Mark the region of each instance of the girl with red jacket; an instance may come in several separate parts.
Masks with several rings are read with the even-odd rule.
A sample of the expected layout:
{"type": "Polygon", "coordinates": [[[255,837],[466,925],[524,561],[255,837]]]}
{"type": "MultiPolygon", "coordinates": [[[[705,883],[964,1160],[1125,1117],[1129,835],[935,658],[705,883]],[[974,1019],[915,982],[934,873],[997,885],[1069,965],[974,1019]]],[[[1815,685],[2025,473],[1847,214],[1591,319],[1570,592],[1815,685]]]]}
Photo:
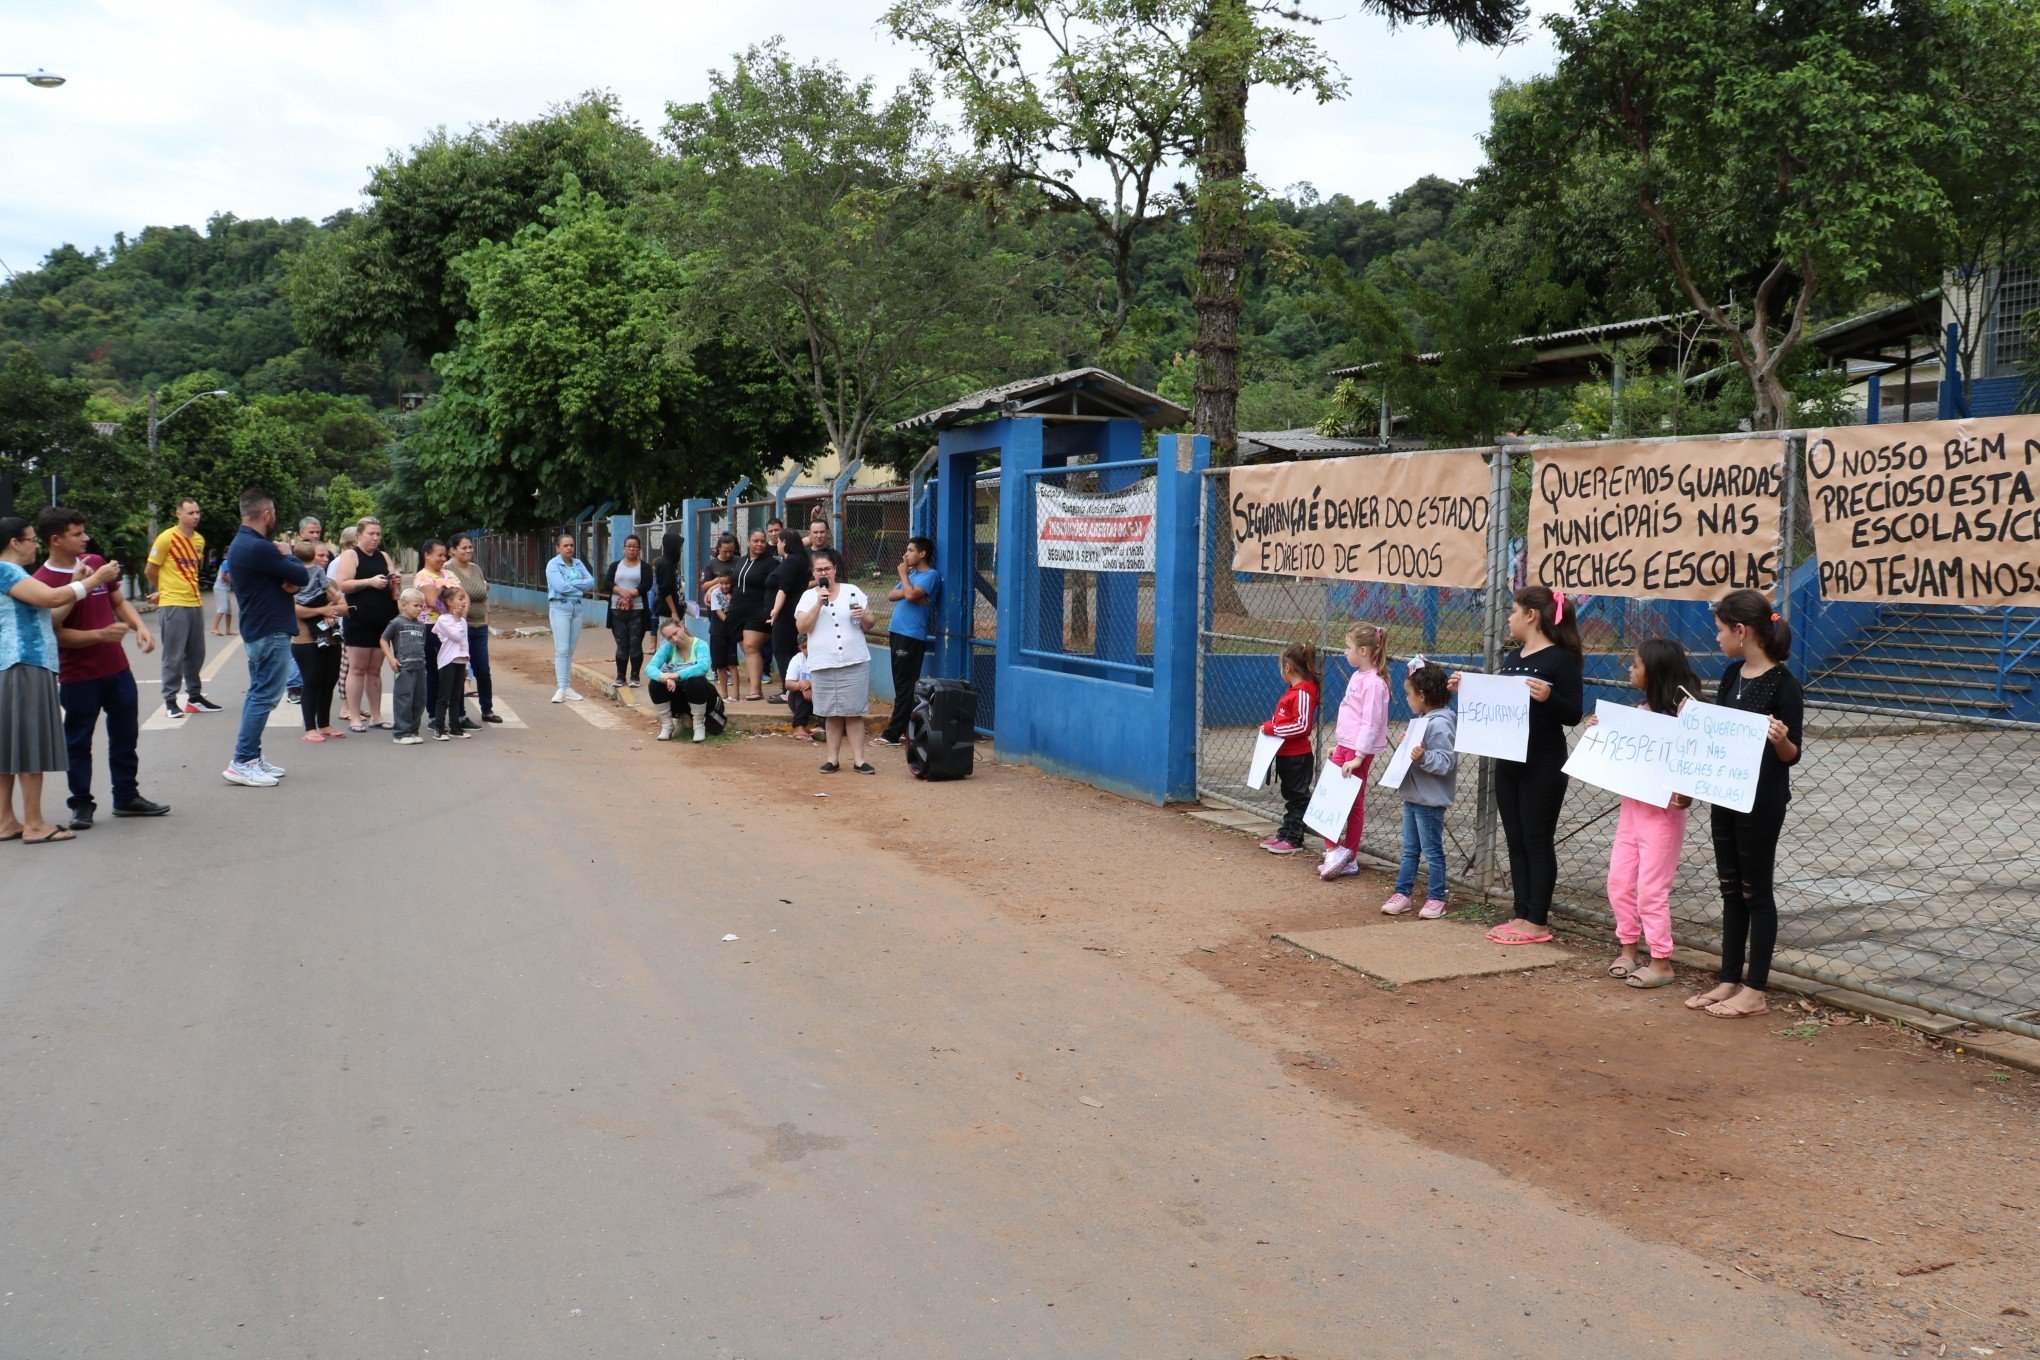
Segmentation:
{"type": "Polygon", "coordinates": [[[1303,847],[1305,832],[1303,819],[1310,801],[1315,763],[1313,739],[1320,697],[1320,671],[1316,647],[1307,643],[1291,643],[1280,656],[1281,675],[1289,687],[1277,704],[1273,717],[1260,729],[1263,734],[1284,739],[1273,761],[1285,807],[1285,816],[1276,834],[1260,843],[1261,848],[1278,855],[1297,854],[1303,847]]]}

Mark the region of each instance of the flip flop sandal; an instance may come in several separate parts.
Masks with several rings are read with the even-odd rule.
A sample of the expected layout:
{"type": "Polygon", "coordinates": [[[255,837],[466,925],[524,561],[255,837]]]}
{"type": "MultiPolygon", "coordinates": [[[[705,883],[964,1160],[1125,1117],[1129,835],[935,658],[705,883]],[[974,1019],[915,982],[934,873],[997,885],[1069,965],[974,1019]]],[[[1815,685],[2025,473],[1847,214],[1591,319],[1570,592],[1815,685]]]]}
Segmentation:
{"type": "Polygon", "coordinates": [[[1705,992],[1688,998],[1682,1003],[1685,1008],[1697,1011],[1703,1011],[1714,1005],[1719,1004],[1719,999],[1709,999],[1705,992]]]}
{"type": "Polygon", "coordinates": [[[308,732],[302,735],[302,741],[310,743],[324,743],[327,739],[325,736],[317,732],[308,732]]]}
{"type": "Polygon", "coordinates": [[[394,724],[390,721],[381,721],[371,725],[378,730],[394,730],[394,724]]]}
{"type": "Polygon", "coordinates": [[[1634,973],[1625,978],[1625,986],[1633,989],[1644,990],[1660,988],[1671,985],[1676,981],[1676,977],[1670,974],[1659,977],[1647,977],[1639,973],[1634,973]]]}
{"type": "Polygon", "coordinates": [[[1732,1019],[1749,1018],[1768,1014],[1768,1005],[1760,1009],[1752,1011],[1724,1010],[1725,1002],[1717,1002],[1705,1008],[1707,1014],[1716,1018],[1732,1019]]]}
{"type": "Polygon", "coordinates": [[[349,730],[355,733],[365,733],[368,729],[366,724],[359,722],[349,723],[349,730]]]}
{"type": "Polygon", "coordinates": [[[1514,935],[1503,935],[1490,937],[1495,943],[1505,946],[1520,946],[1550,942],[1554,938],[1549,932],[1541,934],[1528,936],[1514,935]]]}
{"type": "Polygon", "coordinates": [[[0,835],[0,843],[22,839],[24,832],[18,831],[7,835],[0,835]]]}
{"type": "Polygon", "coordinates": [[[76,836],[71,832],[62,828],[56,828],[50,835],[33,839],[23,838],[23,845],[45,845],[58,842],[75,840],[76,836]]]}

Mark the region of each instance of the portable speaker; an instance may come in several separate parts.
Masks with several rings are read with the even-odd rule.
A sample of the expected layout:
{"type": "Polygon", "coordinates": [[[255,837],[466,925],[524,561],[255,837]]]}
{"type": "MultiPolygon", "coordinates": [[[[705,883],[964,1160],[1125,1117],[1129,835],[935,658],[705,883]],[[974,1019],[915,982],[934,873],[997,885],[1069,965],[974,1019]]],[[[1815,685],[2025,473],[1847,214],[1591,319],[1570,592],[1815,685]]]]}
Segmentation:
{"type": "Polygon", "coordinates": [[[967,778],[973,773],[978,698],[976,688],[969,681],[929,678],[920,680],[915,687],[915,705],[906,730],[906,753],[909,766],[915,777],[926,780],[949,780],[967,778]]]}

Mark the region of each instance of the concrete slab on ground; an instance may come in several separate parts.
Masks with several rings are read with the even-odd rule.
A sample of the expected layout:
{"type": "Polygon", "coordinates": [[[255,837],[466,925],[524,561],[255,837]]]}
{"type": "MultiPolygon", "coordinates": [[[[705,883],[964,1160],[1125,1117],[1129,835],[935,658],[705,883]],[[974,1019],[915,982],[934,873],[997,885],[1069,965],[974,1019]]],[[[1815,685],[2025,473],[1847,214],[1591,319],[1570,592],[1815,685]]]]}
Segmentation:
{"type": "Polygon", "coordinates": [[[1276,825],[1274,821],[1258,814],[1239,809],[1206,809],[1190,811],[1187,815],[1196,820],[1243,831],[1267,829],[1272,831],[1276,825]]]}
{"type": "Polygon", "coordinates": [[[1280,932],[1274,938],[1394,985],[1514,972],[1554,965],[1571,957],[1568,951],[1549,945],[1503,946],[1489,942],[1477,927],[1446,921],[1370,925],[1319,931],[1280,932]]]}

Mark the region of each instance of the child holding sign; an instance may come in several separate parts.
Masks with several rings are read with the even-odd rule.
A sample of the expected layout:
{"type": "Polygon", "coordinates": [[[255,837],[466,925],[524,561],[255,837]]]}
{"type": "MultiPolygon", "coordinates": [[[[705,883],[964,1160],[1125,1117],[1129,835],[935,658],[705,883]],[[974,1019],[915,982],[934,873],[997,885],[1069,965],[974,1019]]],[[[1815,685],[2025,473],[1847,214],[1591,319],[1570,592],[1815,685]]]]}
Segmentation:
{"type": "MultiPolygon", "coordinates": [[[[1674,794],[1668,807],[1660,807],[1629,796],[1622,796],[1607,881],[1608,900],[1614,916],[1620,954],[1608,967],[1608,974],[1637,989],[1654,989],[1676,981],[1670,959],[1674,948],[1669,897],[1674,882],[1692,799],[1674,794]],[[1636,949],[1640,940],[1646,943],[1651,961],[1640,968],[1636,949]]],[[[1642,642],[1630,660],[1628,683],[1643,693],[1649,711],[1675,717],[1681,705],[1700,688],[1683,646],[1673,640],[1660,638],[1642,642]]],[[[1598,720],[1589,716],[1585,725],[1593,726],[1598,720]]]]}
{"type": "Polygon", "coordinates": [[[1762,593],[1747,589],[1733,591],[1716,604],[1717,636],[1723,654],[1734,659],[1724,672],[1717,693],[1717,704],[1769,716],[1769,739],[1763,751],[1754,805],[1748,814],[1717,806],[1711,812],[1711,827],[1724,908],[1720,985],[1686,1000],[1686,1006],[1720,1018],[1738,1018],[1766,1013],[1768,973],[1777,933],[1777,913],[1773,884],[1777,845],[1790,796],[1788,769],[1801,758],[1804,698],[1799,682],[1782,664],[1790,651],[1791,631],[1762,593]]]}
{"type": "Polygon", "coordinates": [[[1488,932],[1488,938],[1503,945],[1527,945],[1551,940],[1548,918],[1557,879],[1556,831],[1569,780],[1563,769],[1568,755],[1564,728],[1579,724],[1583,713],[1583,650],[1572,605],[1564,593],[1533,585],[1515,592],[1507,626],[1516,647],[1505,655],[1498,674],[1526,676],[1531,701],[1529,734],[1525,761],[1495,760],[1494,771],[1497,800],[1509,854],[1515,917],[1488,932]]]}
{"type": "MultiPolygon", "coordinates": [[[[1375,624],[1357,623],[1346,634],[1346,658],[1353,671],[1338,711],[1335,748],[1330,757],[1346,775],[1366,781],[1373,758],[1385,749],[1389,694],[1388,681],[1389,667],[1384,630],[1375,624]]],[[[1326,881],[1359,873],[1355,857],[1365,822],[1365,793],[1356,799],[1342,836],[1328,845],[1318,876],[1326,881]]]]}
{"type": "Polygon", "coordinates": [[[1404,802],[1401,863],[1392,896],[1380,908],[1385,915],[1398,916],[1410,911],[1420,853],[1425,863],[1428,895],[1417,915],[1422,919],[1436,919],[1444,914],[1447,876],[1444,848],[1444,815],[1456,798],[1456,715],[1450,707],[1450,679],[1443,667],[1428,663],[1410,668],[1405,681],[1406,696],[1413,713],[1424,725],[1419,742],[1409,751],[1410,763],[1397,789],[1404,802]]]}
{"type": "Polygon", "coordinates": [[[1291,643],[1280,656],[1281,675],[1289,687],[1278,703],[1273,716],[1261,729],[1264,735],[1283,739],[1273,761],[1285,807],[1285,816],[1276,834],[1259,843],[1264,850],[1283,855],[1299,853],[1305,840],[1304,817],[1309,804],[1315,765],[1312,736],[1321,691],[1317,649],[1309,643],[1291,643]]]}

